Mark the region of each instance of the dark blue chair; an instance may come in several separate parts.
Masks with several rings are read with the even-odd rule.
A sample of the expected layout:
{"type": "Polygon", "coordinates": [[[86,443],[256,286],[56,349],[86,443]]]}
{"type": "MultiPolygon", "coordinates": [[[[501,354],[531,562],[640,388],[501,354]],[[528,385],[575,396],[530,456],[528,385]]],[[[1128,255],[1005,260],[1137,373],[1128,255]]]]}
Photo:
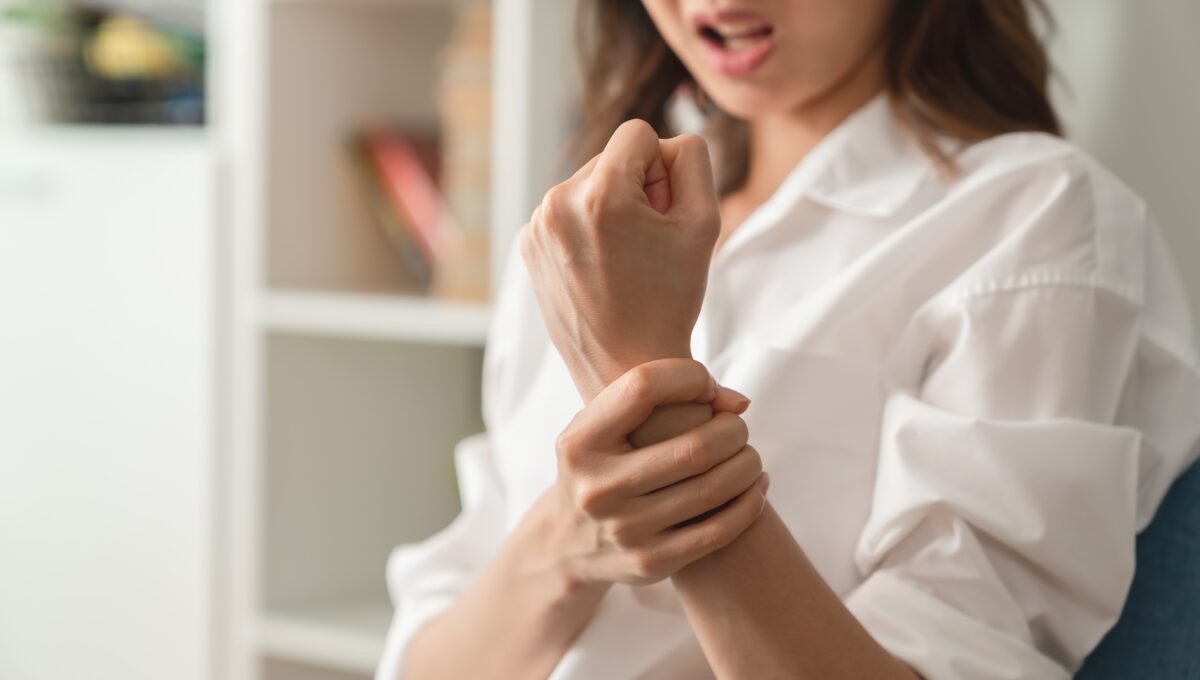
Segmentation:
{"type": "Polygon", "coordinates": [[[1200,680],[1200,464],[1193,464],[1189,470],[1175,482],[1148,527],[1138,536],[1136,550],[1137,568],[1128,599],[1118,622],[1086,660],[1075,680],[1200,680]]]}

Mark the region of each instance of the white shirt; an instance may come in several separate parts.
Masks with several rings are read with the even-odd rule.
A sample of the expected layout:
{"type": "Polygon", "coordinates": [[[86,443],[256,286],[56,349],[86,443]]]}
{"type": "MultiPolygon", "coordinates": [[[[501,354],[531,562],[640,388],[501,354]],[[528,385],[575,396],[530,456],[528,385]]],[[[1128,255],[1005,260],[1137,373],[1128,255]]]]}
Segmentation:
{"type": "MultiPolygon", "coordinates": [[[[930,680],[984,678],[1067,678],[1116,620],[1133,576],[1135,534],[1148,523],[1171,482],[1196,456],[1200,433],[1200,373],[1196,337],[1181,284],[1145,204],[1094,161],[1066,142],[1042,133],[1007,134],[971,146],[957,156],[958,175],[941,174],[879,97],[849,118],[805,157],[773,196],[740,226],[714,256],[706,300],[694,336],[694,354],[722,382],[754,399],[745,419],[772,480],[770,501],[826,581],[879,642],[930,680]]],[[[555,478],[554,439],[583,404],[547,336],[524,266],[513,257],[499,296],[485,363],[484,410],[489,432],[461,443],[456,453],[464,510],[452,525],[424,543],[397,548],[389,563],[389,584],[397,609],[378,677],[395,679],[407,644],[422,624],[451,604],[491,558],[508,533],[555,478]]],[[[668,581],[648,588],[616,586],[551,677],[555,680],[641,680],[713,677],[668,581]]]]}

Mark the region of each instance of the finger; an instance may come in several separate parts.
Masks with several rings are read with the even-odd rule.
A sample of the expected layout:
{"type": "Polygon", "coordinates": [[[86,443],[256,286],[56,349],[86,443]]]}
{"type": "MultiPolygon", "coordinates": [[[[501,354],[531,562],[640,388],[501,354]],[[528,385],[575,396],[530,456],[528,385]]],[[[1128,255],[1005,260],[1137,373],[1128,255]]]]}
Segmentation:
{"type": "Polygon", "coordinates": [[[760,456],[752,446],[745,446],[734,455],[706,472],[634,500],[629,506],[629,510],[636,513],[646,530],[653,533],[671,528],[697,518],[721,507],[754,485],[763,470],[760,456]]]}
{"type": "Polygon", "coordinates": [[[752,401],[747,396],[735,390],[724,386],[718,385],[717,390],[717,395],[710,405],[715,412],[730,412],[740,415],[746,411],[752,401]]]}
{"type": "MultiPolygon", "coordinates": [[[[747,445],[748,429],[742,418],[730,413],[720,413],[690,431],[664,441],[623,454],[611,457],[606,464],[605,474],[619,480],[624,494],[630,497],[643,496],[708,472],[736,455],[747,445]]],[[[715,502],[710,508],[720,504],[715,502]]]]}
{"type": "Polygon", "coordinates": [[[672,199],[669,174],[665,165],[658,135],[650,124],[642,120],[636,119],[624,122],[613,134],[601,155],[595,170],[595,174],[603,174],[612,186],[627,186],[630,190],[640,189],[647,202],[658,212],[665,213],[671,205],[672,199]]]}
{"type": "Polygon", "coordinates": [[[653,161],[643,185],[643,191],[650,206],[660,213],[666,213],[672,202],[672,196],[668,174],[660,155],[657,159],[653,161]]]}
{"type": "MultiPolygon", "coordinates": [[[[582,166],[566,181],[561,184],[563,186],[577,187],[590,176],[598,162],[600,155],[595,156],[582,166]]],[[[532,224],[540,220],[544,209],[545,198],[543,198],[543,202],[538,204],[534,209],[529,221],[532,224]]]]}
{"type": "Polygon", "coordinates": [[[717,214],[718,200],[708,147],[701,137],[694,135],[680,135],[660,142],[660,153],[666,166],[674,200],[666,212],[668,216],[683,218],[701,214],[717,214]]]}
{"type": "Polygon", "coordinates": [[[664,532],[657,541],[643,549],[636,560],[635,571],[652,579],[668,576],[697,560],[729,545],[760,517],[765,507],[766,499],[760,484],[754,484],[736,497],[724,507],[703,520],[664,532]]]}
{"type": "Polygon", "coordinates": [[[709,409],[703,413],[695,410],[695,404],[673,404],[659,407],[655,412],[655,417],[645,422],[627,437],[633,448],[640,448],[669,439],[678,433],[680,423],[687,423],[687,427],[693,427],[711,418],[714,413],[725,412],[740,415],[746,411],[750,403],[748,398],[732,389],[717,385],[717,395],[709,405],[709,409]]]}
{"type": "Polygon", "coordinates": [[[626,437],[640,426],[658,406],[685,402],[710,403],[716,396],[716,384],[706,368],[692,359],[668,358],[647,362],[628,371],[601,391],[582,411],[577,422],[578,430],[582,437],[611,447],[626,448],[626,437]]]}

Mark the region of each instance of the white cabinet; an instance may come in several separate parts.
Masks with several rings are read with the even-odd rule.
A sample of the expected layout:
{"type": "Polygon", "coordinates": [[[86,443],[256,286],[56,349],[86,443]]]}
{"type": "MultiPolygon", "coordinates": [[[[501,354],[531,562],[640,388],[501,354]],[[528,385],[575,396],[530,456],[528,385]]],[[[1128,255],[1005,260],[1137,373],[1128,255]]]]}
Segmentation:
{"type": "MultiPolygon", "coordinates": [[[[457,439],[481,431],[480,376],[490,302],[455,302],[415,294],[405,287],[401,263],[373,222],[346,144],[365,125],[405,123],[418,130],[438,127],[437,75],[454,32],[459,0],[232,0],[217,4],[218,126],[230,169],[231,298],[230,467],[230,611],[224,632],[231,652],[222,680],[338,680],[371,675],[378,660],[392,611],[384,583],[387,554],[395,545],[427,537],[452,520],[459,507],[451,453],[457,439]]],[[[477,143],[493,159],[489,197],[491,257],[482,266],[494,281],[510,243],[546,186],[564,171],[561,152],[573,118],[572,3],[559,0],[491,0],[492,134],[477,143]]]]}
{"type": "Polygon", "coordinates": [[[213,496],[216,426],[216,241],[212,219],[211,162],[207,139],[199,132],[95,132],[72,130],[0,137],[0,679],[196,680],[211,677],[214,544],[213,496]]]}

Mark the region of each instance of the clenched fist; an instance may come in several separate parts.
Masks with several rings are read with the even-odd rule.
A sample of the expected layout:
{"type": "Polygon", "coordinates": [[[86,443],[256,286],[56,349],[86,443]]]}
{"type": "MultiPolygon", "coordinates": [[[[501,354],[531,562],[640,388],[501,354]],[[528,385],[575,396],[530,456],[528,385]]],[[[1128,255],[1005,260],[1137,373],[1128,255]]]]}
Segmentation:
{"type": "Polygon", "coordinates": [[[551,338],[586,400],[629,369],[651,360],[672,357],[691,358],[690,341],[705,292],[710,261],[720,230],[718,203],[707,147],[702,139],[691,134],[660,140],[647,122],[629,120],[615,132],[605,149],[565,182],[551,188],[521,233],[520,246],[551,338]]]}

